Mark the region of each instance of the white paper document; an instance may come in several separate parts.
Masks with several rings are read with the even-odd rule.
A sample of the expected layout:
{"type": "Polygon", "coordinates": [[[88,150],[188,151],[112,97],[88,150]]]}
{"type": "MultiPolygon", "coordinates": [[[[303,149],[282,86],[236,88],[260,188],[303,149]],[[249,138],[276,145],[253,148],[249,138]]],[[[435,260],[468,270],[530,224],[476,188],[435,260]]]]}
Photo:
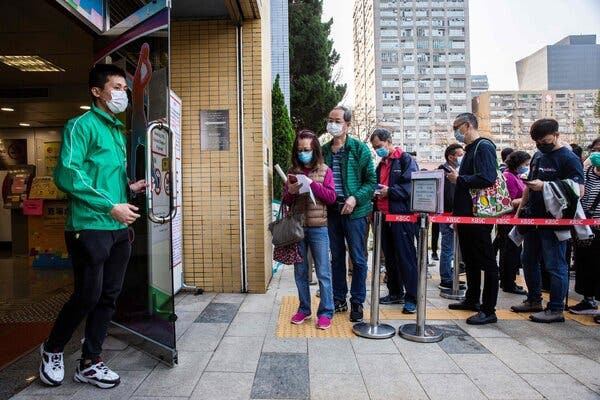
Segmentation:
{"type": "Polygon", "coordinates": [[[316,201],[313,193],[310,187],[312,180],[305,175],[301,174],[296,174],[298,175],[295,175],[298,180],[298,182],[302,184],[299,190],[299,194],[308,193],[314,205],[316,205],[316,201]]]}

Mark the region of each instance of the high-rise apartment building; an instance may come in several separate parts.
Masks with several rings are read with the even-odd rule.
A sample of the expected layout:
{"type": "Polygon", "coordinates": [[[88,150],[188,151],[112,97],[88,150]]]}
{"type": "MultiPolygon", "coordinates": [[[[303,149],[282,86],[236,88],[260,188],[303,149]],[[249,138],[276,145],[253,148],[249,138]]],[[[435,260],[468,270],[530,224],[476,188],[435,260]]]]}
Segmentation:
{"type": "Polygon", "coordinates": [[[499,149],[506,147],[512,147],[520,150],[535,151],[535,146],[530,137],[530,128],[534,121],[541,118],[555,118],[558,122],[562,141],[569,143],[576,143],[584,147],[597,137],[599,121],[594,116],[594,107],[597,95],[597,90],[561,90],[547,91],[491,91],[485,92],[473,100],[473,110],[479,121],[479,130],[482,134],[491,136],[499,149]]]}
{"type": "Polygon", "coordinates": [[[487,75],[471,75],[471,99],[478,96],[489,89],[489,84],[487,75]]]}
{"type": "Polygon", "coordinates": [[[452,141],[451,122],[456,115],[471,110],[471,92],[468,22],[468,0],[354,0],[354,29],[355,131],[364,138],[375,126],[388,128],[393,132],[395,144],[400,144],[406,151],[417,151],[419,161],[439,161],[443,159],[443,150],[452,141]]]}
{"type": "Polygon", "coordinates": [[[288,10],[288,0],[270,0],[270,7],[271,47],[271,83],[275,81],[277,74],[280,78],[280,87],[284,96],[284,101],[290,113],[290,90],[289,67],[289,33],[288,10]]]}
{"type": "Polygon", "coordinates": [[[553,45],[546,46],[534,53],[516,62],[519,90],[575,90],[600,89],[600,44],[596,44],[596,35],[569,35],[553,45]]]}

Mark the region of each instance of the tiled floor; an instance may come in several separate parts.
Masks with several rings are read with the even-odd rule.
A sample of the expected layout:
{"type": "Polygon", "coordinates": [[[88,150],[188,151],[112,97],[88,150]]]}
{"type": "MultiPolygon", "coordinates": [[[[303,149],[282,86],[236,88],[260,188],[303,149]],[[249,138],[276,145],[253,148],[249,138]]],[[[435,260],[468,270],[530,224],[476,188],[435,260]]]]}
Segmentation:
{"type": "MultiPolygon", "coordinates": [[[[600,326],[586,326],[572,319],[562,324],[539,325],[525,320],[502,320],[495,324],[479,327],[466,325],[462,319],[427,321],[440,327],[446,335],[442,342],[430,344],[409,342],[397,336],[384,340],[371,340],[360,338],[282,338],[277,336],[276,328],[284,296],[296,295],[291,267],[284,267],[274,276],[267,294],[227,294],[179,295],[177,299],[179,365],[170,369],[135,349],[110,338],[107,344],[107,363],[122,375],[123,383],[113,390],[101,390],[66,380],[60,388],[45,388],[36,381],[12,399],[68,400],[88,399],[387,399],[600,399],[600,326]]],[[[442,309],[450,302],[439,297],[435,279],[428,282],[428,308],[442,309]]],[[[500,293],[499,306],[504,309],[521,301],[522,297],[500,293]]],[[[76,353],[67,358],[67,374],[72,374],[76,353]]],[[[397,328],[407,320],[383,320],[397,328]]],[[[35,376],[35,364],[29,365],[31,375],[35,376]]],[[[386,306],[391,311],[400,306],[386,306]]]]}

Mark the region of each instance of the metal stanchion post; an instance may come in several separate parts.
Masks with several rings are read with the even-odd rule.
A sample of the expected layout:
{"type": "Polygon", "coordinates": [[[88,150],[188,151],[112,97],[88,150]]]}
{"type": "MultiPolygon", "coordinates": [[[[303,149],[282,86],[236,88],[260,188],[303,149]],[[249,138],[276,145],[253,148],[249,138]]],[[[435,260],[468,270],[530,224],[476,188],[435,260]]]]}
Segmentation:
{"type": "Polygon", "coordinates": [[[437,329],[430,326],[426,326],[425,322],[426,318],[426,301],[427,281],[426,277],[427,243],[428,227],[429,223],[428,218],[428,214],[424,213],[419,213],[419,236],[418,240],[419,260],[419,281],[417,305],[417,317],[416,324],[406,324],[400,327],[399,331],[399,335],[405,339],[416,342],[427,343],[437,342],[443,340],[443,334],[437,329]]]}
{"type": "Polygon", "coordinates": [[[454,253],[453,262],[454,266],[453,277],[453,282],[452,289],[440,289],[440,296],[444,298],[455,300],[462,300],[465,298],[466,290],[463,286],[460,285],[459,274],[460,276],[460,251],[458,233],[456,230],[454,233],[454,253]]]}
{"type": "Polygon", "coordinates": [[[362,322],[358,323],[353,326],[353,331],[356,335],[367,338],[378,339],[392,338],[395,334],[395,328],[387,324],[379,324],[379,305],[380,283],[380,265],[381,243],[381,235],[382,213],[376,210],[373,217],[373,230],[374,234],[372,271],[371,294],[370,323],[362,322]]]}

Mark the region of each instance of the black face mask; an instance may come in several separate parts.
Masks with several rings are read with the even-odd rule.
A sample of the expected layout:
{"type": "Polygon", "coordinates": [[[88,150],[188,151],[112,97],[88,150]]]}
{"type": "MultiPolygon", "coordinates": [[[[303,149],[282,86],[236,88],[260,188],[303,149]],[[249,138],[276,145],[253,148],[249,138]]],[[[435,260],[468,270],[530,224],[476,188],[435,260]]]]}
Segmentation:
{"type": "Polygon", "coordinates": [[[554,143],[536,143],[536,146],[539,151],[543,153],[549,153],[554,149],[555,145],[554,143]]]}

